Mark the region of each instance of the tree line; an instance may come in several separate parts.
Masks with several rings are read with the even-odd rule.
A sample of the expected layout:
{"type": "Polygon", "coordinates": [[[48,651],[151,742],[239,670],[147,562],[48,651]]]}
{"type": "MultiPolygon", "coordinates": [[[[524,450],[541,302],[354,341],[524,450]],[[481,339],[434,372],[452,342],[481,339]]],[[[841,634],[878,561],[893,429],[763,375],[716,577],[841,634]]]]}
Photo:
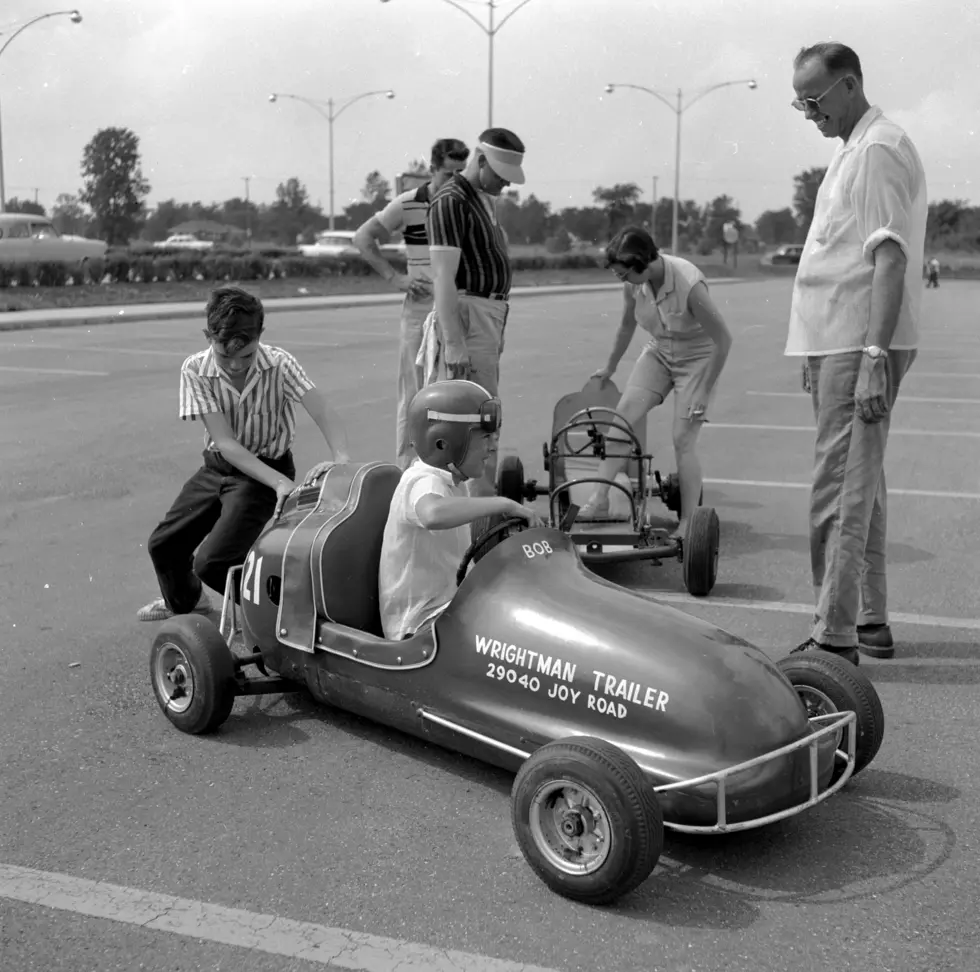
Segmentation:
{"type": "MultiPolygon", "coordinates": [[[[310,241],[329,226],[328,214],[311,201],[307,188],[294,176],[277,185],[275,202],[265,204],[238,197],[216,202],[165,200],[151,208],[145,205],[151,186],[142,174],[138,135],[126,128],[108,128],[99,131],[84,148],[81,169],[83,185],[76,194],[61,193],[50,213],[60,232],[96,236],[113,245],[126,245],[135,240],[154,241],[165,239],[174,227],[192,221],[209,221],[228,228],[232,243],[254,241],[286,245],[310,241]]],[[[672,236],[673,199],[664,196],[653,205],[640,199],[644,192],[633,182],[594,189],[592,206],[552,210],[551,204],[531,194],[522,199],[516,191],[504,192],[499,203],[499,218],[512,242],[543,245],[558,253],[582,244],[601,243],[629,222],[650,227],[656,239],[667,244],[672,236]]],[[[677,206],[680,251],[706,253],[723,246],[722,229],[727,222],[735,223],[744,241],[769,246],[803,241],[813,217],[816,195],[827,169],[816,167],[794,176],[791,207],[763,212],[753,224],[745,223],[732,197],[723,194],[704,204],[688,198],[677,206]]],[[[980,209],[959,200],[941,200],[930,204],[926,244],[932,249],[980,250],[980,209]]],[[[360,199],[344,207],[334,220],[337,229],[353,229],[392,200],[392,185],[376,170],[366,176],[360,199]]],[[[44,208],[33,202],[14,198],[7,202],[7,210],[44,214],[44,208]]],[[[425,174],[428,165],[422,158],[411,165],[408,171],[425,174]]]]}

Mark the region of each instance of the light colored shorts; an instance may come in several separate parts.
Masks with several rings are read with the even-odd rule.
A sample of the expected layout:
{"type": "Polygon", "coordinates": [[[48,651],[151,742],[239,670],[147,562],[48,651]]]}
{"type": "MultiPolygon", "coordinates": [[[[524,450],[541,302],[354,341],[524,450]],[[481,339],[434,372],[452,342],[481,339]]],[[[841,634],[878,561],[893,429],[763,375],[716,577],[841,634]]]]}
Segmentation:
{"type": "Polygon", "coordinates": [[[704,419],[708,418],[714,396],[713,388],[706,401],[701,391],[714,347],[714,342],[702,338],[688,339],[674,339],[669,338],[650,341],[639,355],[627,383],[627,387],[658,394],[665,400],[672,389],[675,393],[675,417],[687,417],[690,408],[698,398],[706,408],[704,419]]]}

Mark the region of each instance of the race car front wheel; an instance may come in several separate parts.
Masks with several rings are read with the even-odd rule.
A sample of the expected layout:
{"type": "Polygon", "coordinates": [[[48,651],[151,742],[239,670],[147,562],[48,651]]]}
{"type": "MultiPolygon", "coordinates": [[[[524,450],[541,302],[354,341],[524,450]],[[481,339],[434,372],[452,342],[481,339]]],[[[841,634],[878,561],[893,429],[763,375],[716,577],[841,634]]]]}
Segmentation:
{"type": "Polygon", "coordinates": [[[653,788],[635,762],[623,751],[602,739],[581,736],[556,741],[539,748],[521,767],[512,789],[512,821],[517,841],[528,864],[545,884],[564,897],[592,905],[609,904],[639,886],[651,874],[663,850],[663,815],[653,788]]]}
{"type": "Polygon", "coordinates": [[[236,681],[233,655],[213,621],[198,615],[177,615],[163,622],[152,645],[150,656],[150,673],[154,694],[167,719],[177,728],[188,734],[202,734],[214,731],[227,719],[232,710],[236,694],[236,681]]]}

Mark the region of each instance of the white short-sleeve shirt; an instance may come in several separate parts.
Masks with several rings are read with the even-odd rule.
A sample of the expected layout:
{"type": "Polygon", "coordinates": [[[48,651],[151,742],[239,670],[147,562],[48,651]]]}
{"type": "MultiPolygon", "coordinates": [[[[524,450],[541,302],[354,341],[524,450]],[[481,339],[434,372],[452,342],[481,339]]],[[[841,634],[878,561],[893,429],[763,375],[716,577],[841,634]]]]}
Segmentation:
{"type": "Polygon", "coordinates": [[[452,473],[416,459],[402,475],[393,495],[383,537],[379,576],[380,613],[385,637],[396,641],[415,632],[446,607],[456,592],[455,576],[460,562],[470,542],[469,526],[433,531],[423,526],[416,511],[419,501],[426,495],[445,497],[464,497],[468,495],[464,486],[454,482],[452,473]]]}
{"type": "Polygon", "coordinates": [[[878,107],[872,107],[863,115],[847,142],[838,147],[819,189],[813,217],[795,279],[785,355],[819,355],[861,350],[865,345],[870,319],[875,248],[886,240],[895,240],[907,257],[904,290],[898,323],[890,345],[891,349],[912,349],[917,346],[923,289],[922,272],[927,216],[926,178],[917,150],[903,129],[887,119],[878,107]]]}
{"type": "Polygon", "coordinates": [[[624,285],[631,291],[635,304],[634,313],[638,326],[649,333],[654,342],[659,338],[676,338],[689,339],[709,336],[689,309],[689,297],[692,289],[699,283],[706,282],[703,274],[697,266],[681,258],[662,254],[665,274],[664,281],[655,298],[649,284],[634,285],[628,283],[624,285]]]}

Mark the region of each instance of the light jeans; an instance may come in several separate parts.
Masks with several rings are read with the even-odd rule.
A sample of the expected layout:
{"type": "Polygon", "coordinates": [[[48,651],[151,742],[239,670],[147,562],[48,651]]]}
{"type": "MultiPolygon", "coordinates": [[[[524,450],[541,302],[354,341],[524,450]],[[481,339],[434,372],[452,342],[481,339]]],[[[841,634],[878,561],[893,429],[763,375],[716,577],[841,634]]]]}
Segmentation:
{"type": "Polygon", "coordinates": [[[422,369],[416,363],[422,339],[422,329],[425,318],[432,309],[432,299],[420,301],[407,297],[403,303],[400,324],[396,417],[396,461],[402,470],[406,469],[417,456],[410,442],[407,418],[408,410],[413,398],[423,384],[422,369]]]}
{"type": "Polygon", "coordinates": [[[815,461],[810,503],[810,547],[812,572],[817,601],[812,638],[823,645],[854,648],[858,643],[856,625],[887,623],[886,544],[887,496],[883,466],[892,410],[897,399],[900,383],[916,356],[916,351],[890,351],[888,355],[888,416],[876,423],[865,423],[855,409],[854,396],[863,351],[807,357],[816,427],[815,461]]]}

